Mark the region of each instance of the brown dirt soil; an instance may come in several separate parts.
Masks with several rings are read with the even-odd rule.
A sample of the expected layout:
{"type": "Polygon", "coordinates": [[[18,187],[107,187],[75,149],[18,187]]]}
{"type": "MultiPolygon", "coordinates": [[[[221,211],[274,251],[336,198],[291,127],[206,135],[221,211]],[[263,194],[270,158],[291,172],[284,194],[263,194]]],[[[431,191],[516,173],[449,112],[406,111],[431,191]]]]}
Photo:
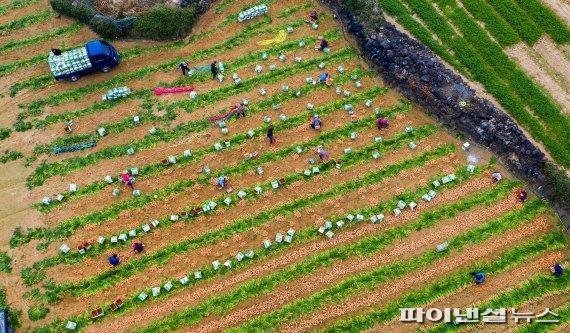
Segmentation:
{"type": "Polygon", "coordinates": [[[559,84],[544,68],[535,62],[529,53],[531,51],[525,43],[520,43],[505,50],[506,53],[518,63],[521,68],[532,77],[561,105],[562,105],[564,110],[570,111],[570,97],[566,89],[559,84]]]}
{"type": "MultiPolygon", "coordinates": [[[[138,179],[136,186],[144,192],[152,189],[161,188],[177,179],[187,178],[189,173],[193,174],[199,165],[208,164],[214,170],[219,167],[238,163],[243,160],[243,152],[259,149],[264,150],[266,139],[262,136],[258,138],[235,147],[230,151],[225,151],[221,153],[232,158],[220,164],[218,153],[211,153],[203,160],[180,167],[171,168],[151,177],[143,177],[138,179]]],[[[174,147],[178,152],[187,149],[194,151],[200,148],[213,146],[214,143],[224,138],[217,127],[213,126],[205,132],[199,132],[185,138],[168,143],[159,144],[151,149],[139,152],[132,156],[126,156],[118,161],[112,161],[123,163],[115,166],[99,175],[99,180],[103,178],[105,174],[115,175],[120,173],[121,168],[126,168],[130,165],[144,166],[150,161],[158,162],[170,154],[174,147]]],[[[84,214],[104,206],[100,202],[116,202],[118,198],[113,198],[105,191],[89,195],[88,209],[84,197],[79,200],[72,200],[46,214],[46,223],[50,224],[74,216],[79,206],[84,214]]],[[[319,92],[300,99],[291,101],[283,104],[282,111],[265,112],[275,118],[280,112],[290,117],[296,115],[299,111],[304,109],[306,103],[317,100],[319,101],[334,97],[334,93],[319,92]]],[[[234,133],[243,133],[263,123],[263,114],[257,114],[229,125],[230,130],[234,133]]],[[[300,134],[304,141],[314,137],[317,133],[309,130],[305,123],[296,129],[276,134],[287,139],[284,144],[294,138],[293,134],[300,134]]],[[[326,130],[337,128],[344,125],[346,117],[343,111],[337,111],[322,119],[328,122],[326,130]]],[[[377,99],[375,104],[379,106],[396,105],[397,94],[388,94],[377,99]]],[[[104,161],[96,168],[101,169],[105,168],[104,161]]],[[[119,200],[125,200],[129,195],[123,194],[119,200]]],[[[40,200],[41,194],[39,190],[37,200],[40,200]]],[[[90,169],[82,172],[91,174],[90,169]]],[[[85,177],[79,178],[86,182],[85,177]]],[[[417,125],[421,123],[414,121],[417,125]]]]}
{"type": "MultiPolygon", "coordinates": [[[[262,210],[288,201],[298,197],[304,197],[315,191],[318,193],[324,191],[334,184],[334,180],[339,181],[338,178],[323,180],[320,175],[309,180],[309,184],[319,182],[319,186],[315,186],[305,190],[301,193],[298,192],[299,185],[306,182],[299,182],[290,186],[282,191],[277,192],[263,196],[265,200],[261,202],[249,202],[239,203],[238,206],[241,205],[253,206],[247,208],[248,215],[253,215],[262,210]]],[[[173,241],[168,235],[178,238],[182,235],[195,232],[200,228],[194,224],[199,223],[200,219],[190,224],[176,224],[177,227],[165,229],[146,235],[151,237],[148,242],[150,246],[146,249],[151,252],[153,242],[150,240],[155,239],[156,244],[167,244],[173,241]]],[[[367,165],[362,165],[356,168],[351,168],[345,171],[347,174],[346,179],[355,179],[359,178],[364,174],[376,168],[388,165],[389,161],[394,161],[394,157],[400,160],[404,158],[395,154],[390,154],[390,156],[385,155],[383,160],[371,162],[367,165]]],[[[198,205],[208,199],[219,195],[213,186],[205,189],[210,190],[211,194],[207,193],[205,197],[196,200],[196,196],[188,198],[184,200],[179,200],[175,201],[185,204],[177,210],[170,207],[165,207],[167,208],[163,215],[167,215],[180,210],[191,202],[198,205]]],[[[290,169],[281,167],[281,170],[268,167],[268,171],[264,176],[264,181],[281,177],[290,171],[290,169]]],[[[253,185],[260,177],[252,173],[246,179],[244,183],[232,181],[233,186],[237,189],[241,188],[245,185],[253,185]]],[[[306,163],[302,160],[293,161],[287,165],[295,165],[295,171],[299,172],[306,168],[306,163]]],[[[234,212],[232,218],[226,216],[222,217],[224,221],[230,222],[233,219],[241,217],[244,207],[238,211],[234,212]]],[[[73,272],[79,276],[83,275],[80,270],[74,269],[73,272]]],[[[114,229],[111,227],[106,227],[104,235],[109,235],[109,228],[114,229]]],[[[92,271],[92,265],[87,264],[85,267],[92,271]]],[[[135,215],[137,219],[145,213],[138,213],[135,215]]],[[[137,222],[140,224],[149,220],[143,219],[137,222]]],[[[96,234],[86,239],[92,239],[96,238],[96,234]]],[[[333,158],[336,154],[332,153],[335,150],[331,150],[331,156],[333,158]]],[[[157,213],[155,209],[152,216],[156,217],[157,213]]],[[[124,230],[127,226],[123,225],[120,230],[124,230]]],[[[434,136],[431,140],[436,141],[437,136],[434,136]]],[[[208,230],[212,227],[208,222],[208,230]]],[[[109,223],[113,226],[117,223],[109,223]]],[[[68,275],[66,280],[72,276],[68,275]]],[[[197,187],[203,189],[203,186],[197,187]]],[[[128,257],[123,260],[129,260],[128,257]]],[[[74,238],[78,241],[81,239],[74,238]]],[[[205,225],[201,222],[200,225],[205,225]]]]}
{"type": "MultiPolygon", "coordinates": [[[[188,267],[202,267],[209,264],[212,260],[232,256],[240,250],[251,248],[259,248],[262,238],[272,238],[277,231],[283,232],[291,227],[297,230],[315,225],[322,222],[322,218],[318,218],[315,223],[308,221],[301,221],[300,217],[308,215],[319,216],[328,216],[332,213],[347,213],[340,208],[344,203],[348,207],[353,202],[363,195],[369,195],[385,185],[398,183],[398,179],[390,180],[363,190],[352,193],[341,201],[329,200],[323,204],[299,212],[288,218],[281,217],[275,218],[276,224],[268,223],[260,228],[256,228],[244,234],[239,234],[225,241],[186,253],[177,256],[171,260],[169,266],[153,269],[153,276],[151,280],[148,275],[139,275],[128,278],[120,288],[128,286],[128,290],[123,292],[127,293],[134,286],[140,285],[142,289],[158,280],[164,280],[183,275],[188,271],[188,267]]],[[[107,290],[94,297],[105,297],[102,299],[112,299],[118,290],[107,290]]],[[[407,183],[412,174],[426,178],[421,180],[427,181],[428,175],[424,176],[422,171],[416,170],[415,174],[410,172],[405,178],[407,183]]],[[[93,297],[82,297],[78,300],[82,305],[87,301],[94,301],[93,297]]],[[[371,200],[369,204],[377,204],[383,197],[371,200]]],[[[405,189],[401,188],[393,194],[400,193],[405,189]]],[[[385,197],[389,197],[393,193],[387,193],[385,197]]],[[[71,307],[65,306],[66,310],[71,307]]]]}
{"type": "MultiPolygon", "coordinates": [[[[204,322],[197,328],[192,328],[198,331],[218,331],[237,324],[246,318],[240,315],[248,313],[251,308],[261,304],[264,312],[271,311],[297,298],[314,293],[326,288],[332,283],[339,282],[349,277],[363,272],[373,267],[390,264],[398,260],[406,260],[418,255],[451,237],[462,233],[482,223],[487,220],[498,216],[512,209],[516,202],[512,197],[495,206],[483,208],[482,210],[460,214],[458,217],[440,222],[437,227],[413,233],[403,240],[398,242],[398,246],[392,245],[370,256],[353,258],[346,261],[336,263],[326,268],[320,268],[313,274],[281,286],[269,295],[262,296],[254,301],[249,301],[242,304],[232,313],[221,318],[214,316],[204,322]],[[265,304],[276,304],[271,310],[265,304]],[[274,298],[279,296],[280,300],[274,298]]],[[[281,329],[285,331],[296,330],[293,327],[287,326],[281,329]]],[[[300,327],[304,331],[307,327],[300,327]]]]}
{"type": "MultiPolygon", "coordinates": [[[[323,238],[307,244],[294,244],[286,252],[263,261],[255,267],[248,268],[244,271],[239,271],[223,281],[217,278],[196,288],[172,295],[165,304],[158,302],[149,303],[152,307],[144,312],[148,314],[143,317],[140,312],[134,313],[129,313],[128,317],[113,318],[108,327],[106,323],[93,326],[92,332],[103,329],[110,330],[128,322],[138,326],[148,323],[148,315],[152,313],[153,318],[157,318],[178,308],[195,304],[201,299],[206,299],[209,295],[221,293],[237,286],[247,279],[263,276],[279,268],[298,262],[310,254],[325,250],[341,244],[346,244],[365,236],[385,230],[390,227],[404,224],[418,217],[417,212],[406,212],[398,218],[387,216],[386,223],[375,225],[366,223],[350,229],[346,232],[340,232],[331,240],[323,238]]],[[[450,200],[458,200],[490,186],[487,177],[481,177],[469,181],[456,188],[443,192],[427,205],[421,205],[417,207],[423,212],[424,206],[430,210],[435,209],[450,200]]],[[[255,239],[257,232],[250,232],[250,237],[256,241],[255,247],[259,246],[260,239],[255,239]]],[[[315,221],[321,224],[324,216],[315,221]]],[[[244,239],[235,239],[240,242],[244,239]]],[[[288,229],[288,225],[282,229],[288,229]]],[[[217,257],[223,257],[221,253],[217,257]]]]}
{"type": "Polygon", "coordinates": [[[38,2],[32,5],[20,8],[16,8],[12,9],[0,16],[0,24],[5,24],[36,12],[46,8],[46,4],[42,1],[38,1],[38,2]]]}
{"type": "MultiPolygon", "coordinates": [[[[427,267],[414,272],[390,283],[384,284],[372,290],[367,290],[366,294],[359,294],[339,303],[323,307],[317,312],[296,321],[295,327],[285,326],[281,328],[282,332],[288,329],[298,331],[326,326],[343,317],[368,311],[371,307],[377,308],[427,283],[465,267],[474,262],[492,260],[502,252],[523,241],[537,237],[547,231],[551,226],[542,215],[522,230],[513,230],[501,235],[494,236],[480,245],[470,246],[459,252],[455,252],[451,255],[427,267]]],[[[561,253],[557,252],[554,256],[549,258],[548,262],[555,258],[561,258],[561,253]]]]}

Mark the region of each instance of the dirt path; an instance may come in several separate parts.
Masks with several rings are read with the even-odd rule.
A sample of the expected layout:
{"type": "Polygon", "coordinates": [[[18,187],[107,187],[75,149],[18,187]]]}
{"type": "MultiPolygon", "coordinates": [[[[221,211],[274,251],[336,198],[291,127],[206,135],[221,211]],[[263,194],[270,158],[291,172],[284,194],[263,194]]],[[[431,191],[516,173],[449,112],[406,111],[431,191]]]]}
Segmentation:
{"type": "Polygon", "coordinates": [[[565,89],[565,87],[561,87],[559,83],[555,81],[555,79],[549,75],[544,67],[542,67],[534,61],[529,53],[530,51],[528,45],[527,47],[523,42],[504,50],[508,55],[516,61],[523,70],[537,81],[541,86],[547,90],[554,99],[562,106],[566,113],[570,112],[570,96],[565,89]]]}
{"type": "Polygon", "coordinates": [[[539,54],[548,64],[548,65],[562,76],[566,83],[570,81],[570,61],[564,57],[549,36],[545,35],[533,46],[533,50],[539,54]]]}
{"type": "MultiPolygon", "coordinates": [[[[387,217],[386,222],[380,225],[364,224],[357,227],[349,232],[339,232],[332,240],[322,239],[306,244],[294,244],[287,251],[276,256],[264,260],[257,265],[238,272],[223,280],[216,278],[196,288],[172,295],[167,302],[150,302],[148,310],[144,312],[148,315],[142,316],[140,312],[135,313],[129,312],[128,316],[113,319],[108,322],[94,325],[90,332],[102,331],[111,331],[119,328],[126,323],[132,323],[133,327],[147,324],[151,318],[157,318],[183,306],[189,306],[198,302],[203,299],[207,299],[208,295],[218,294],[230,290],[250,279],[263,276],[275,270],[300,261],[310,254],[325,250],[341,244],[347,244],[367,235],[383,231],[391,227],[405,224],[418,217],[417,212],[407,212],[399,218],[387,217]],[[147,317],[152,314],[152,317],[147,317]]],[[[425,209],[436,209],[447,202],[467,197],[475,192],[487,188],[491,185],[485,177],[480,177],[467,182],[454,189],[440,193],[429,205],[425,205],[425,209]]],[[[248,238],[254,238],[256,233],[252,232],[248,238]]],[[[425,211],[422,205],[418,207],[421,211],[425,211]]],[[[315,222],[322,223],[322,217],[315,222]]],[[[256,240],[259,244],[261,238],[256,240]]]]}
{"type": "MultiPolygon", "coordinates": [[[[297,332],[326,326],[343,317],[364,311],[369,311],[371,307],[376,308],[380,307],[388,302],[440,277],[444,276],[465,267],[474,262],[492,260],[504,251],[525,240],[535,238],[548,231],[551,225],[543,215],[521,230],[513,230],[501,235],[494,236],[480,245],[470,246],[425,268],[416,271],[390,283],[384,284],[372,290],[368,290],[365,295],[359,294],[339,303],[326,306],[318,311],[295,322],[295,325],[286,325],[280,328],[281,331],[297,332]]],[[[560,258],[562,253],[558,252],[547,259],[550,263],[553,258],[560,258]]]]}
{"type": "MultiPolygon", "coordinates": [[[[152,243],[162,246],[169,243],[179,241],[181,235],[187,236],[191,235],[196,236],[203,232],[211,231],[215,225],[218,228],[242,217],[250,216],[270,208],[298,198],[303,198],[309,195],[323,192],[333,186],[335,181],[340,181],[341,176],[343,181],[353,180],[361,178],[361,176],[374,170],[386,166],[390,162],[395,163],[394,158],[403,159],[395,154],[391,157],[385,156],[386,162],[375,161],[358,167],[349,169],[340,173],[334,172],[335,177],[330,177],[316,176],[307,183],[318,183],[320,186],[304,186],[304,182],[299,182],[292,184],[283,190],[272,193],[266,193],[261,202],[241,202],[236,205],[237,210],[233,209],[228,209],[229,216],[218,216],[227,212],[225,210],[216,212],[210,217],[199,218],[194,222],[187,224],[176,224],[166,229],[161,229],[151,234],[147,234],[144,238],[149,245],[149,252],[152,251],[152,243]],[[298,191],[303,185],[303,191],[298,191]],[[242,214],[246,210],[248,214],[242,214]],[[209,223],[208,220],[214,220],[209,223]]],[[[81,269],[72,269],[72,273],[66,274],[65,281],[69,281],[73,276],[77,276],[81,278],[89,274],[82,274],[81,269]]],[[[85,264],[84,269],[93,274],[95,269],[94,265],[88,264],[91,259],[85,264]]],[[[457,158],[453,160],[444,162],[450,164],[447,168],[451,168],[459,164],[457,158]]],[[[123,261],[128,261],[130,254],[126,253],[123,261]]],[[[334,205],[334,207],[341,206],[337,198],[334,205]]],[[[441,168],[445,168],[445,163],[439,164],[441,168]]],[[[350,204],[350,200],[343,198],[345,200],[350,204]]],[[[308,211],[314,216],[315,212],[308,211]]],[[[281,223],[280,218],[275,221],[281,223]]],[[[360,192],[354,195],[358,197],[360,192]]],[[[104,260],[104,256],[98,260],[104,260]]],[[[323,213],[328,212],[325,209],[323,213]]],[[[187,256],[191,258],[192,254],[187,256]]]]}

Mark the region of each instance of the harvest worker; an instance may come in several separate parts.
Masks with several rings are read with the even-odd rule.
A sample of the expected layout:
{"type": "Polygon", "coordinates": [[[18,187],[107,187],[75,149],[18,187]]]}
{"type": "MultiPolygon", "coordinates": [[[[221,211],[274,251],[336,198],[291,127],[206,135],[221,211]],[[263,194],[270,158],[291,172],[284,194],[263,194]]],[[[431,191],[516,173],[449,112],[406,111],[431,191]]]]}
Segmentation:
{"type": "Polygon", "coordinates": [[[326,73],[322,73],[319,77],[319,83],[323,83],[329,86],[332,84],[332,81],[329,74],[325,72],[326,73]]]}
{"type": "Polygon", "coordinates": [[[528,195],[527,191],[523,189],[519,189],[517,192],[517,197],[520,202],[525,202],[528,196],[528,195]]]}
{"type": "Polygon", "coordinates": [[[320,158],[323,163],[327,163],[328,162],[330,157],[328,152],[324,150],[322,146],[318,146],[316,151],[320,158]]]}
{"type": "Polygon", "coordinates": [[[502,177],[501,173],[497,172],[495,172],[492,174],[492,178],[495,183],[499,182],[502,178],[502,177]]]}
{"type": "Polygon", "coordinates": [[[113,253],[108,259],[109,264],[114,267],[120,264],[120,259],[117,254],[113,253]]]}
{"type": "Polygon", "coordinates": [[[485,281],[486,277],[484,273],[482,272],[472,272],[471,275],[474,276],[475,282],[477,284],[481,284],[485,281]]]}
{"type": "Polygon", "coordinates": [[[132,243],[132,248],[135,253],[140,253],[142,252],[144,248],[144,244],[141,242],[137,242],[139,241],[132,243]]]}
{"type": "Polygon", "coordinates": [[[376,122],[377,128],[380,130],[389,126],[389,122],[387,118],[378,118],[376,122]]]}
{"type": "Polygon", "coordinates": [[[329,48],[329,44],[328,41],[321,36],[318,37],[319,41],[316,48],[317,49],[320,51],[324,51],[325,49],[329,48]]]}
{"type": "Polygon", "coordinates": [[[311,22],[316,23],[318,20],[318,15],[317,11],[313,10],[309,13],[309,18],[311,22]]]}
{"type": "Polygon", "coordinates": [[[186,76],[189,69],[188,65],[186,61],[182,61],[179,65],[179,69],[181,70],[183,76],[186,76]]]}
{"type": "Polygon", "coordinates": [[[134,189],[133,182],[134,182],[134,178],[130,172],[126,170],[124,170],[121,174],[121,180],[123,184],[131,188],[132,189],[134,189]]]}
{"type": "Polygon", "coordinates": [[[563,273],[565,269],[565,266],[559,263],[555,263],[554,265],[550,267],[550,269],[553,275],[557,277],[560,277],[563,273]]]}
{"type": "Polygon", "coordinates": [[[319,130],[320,129],[322,125],[322,121],[318,115],[319,114],[314,114],[310,119],[310,127],[315,130],[319,130]]]}
{"type": "Polygon", "coordinates": [[[54,55],[58,56],[62,54],[62,50],[58,48],[52,48],[51,51],[54,55]]]}
{"type": "Polygon", "coordinates": [[[210,68],[211,66],[211,71],[213,79],[215,80],[218,74],[218,72],[217,61],[215,61],[211,63],[210,68]]]}
{"type": "Polygon", "coordinates": [[[74,124],[73,120],[68,120],[66,123],[65,130],[67,134],[72,133],[74,124]]]}
{"type": "Polygon", "coordinates": [[[218,186],[218,189],[222,189],[226,187],[228,184],[228,177],[224,175],[220,176],[219,176],[216,181],[216,185],[218,186]]]}
{"type": "Polygon", "coordinates": [[[247,110],[243,101],[239,103],[230,107],[230,112],[236,115],[237,118],[244,117],[245,117],[246,110],[247,110]]]}
{"type": "Polygon", "coordinates": [[[269,140],[270,144],[274,144],[276,141],[275,137],[274,136],[274,126],[272,125],[271,124],[268,128],[267,132],[267,136],[269,140]]]}

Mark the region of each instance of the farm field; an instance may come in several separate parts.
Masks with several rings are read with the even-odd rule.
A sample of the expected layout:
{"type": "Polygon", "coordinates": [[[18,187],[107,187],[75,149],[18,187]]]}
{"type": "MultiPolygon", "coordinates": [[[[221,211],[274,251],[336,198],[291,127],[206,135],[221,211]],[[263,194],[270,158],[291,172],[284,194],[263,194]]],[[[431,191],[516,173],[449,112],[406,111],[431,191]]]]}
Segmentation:
{"type": "Polygon", "coordinates": [[[544,148],[557,163],[566,168],[570,165],[570,156],[567,148],[570,142],[568,134],[570,102],[570,72],[570,28],[568,20],[568,3],[564,1],[518,0],[483,0],[467,1],[445,0],[408,0],[402,1],[378,0],[389,17],[428,47],[468,79],[475,82],[523,128],[539,144],[544,148]]]}
{"type": "MultiPolygon", "coordinates": [[[[400,323],[400,307],[512,307],[539,312],[547,307],[560,315],[560,322],[541,326],[536,323],[500,326],[508,331],[563,331],[568,328],[570,276],[552,277],[549,267],[557,262],[568,263],[568,238],[552,208],[531,193],[525,202],[517,200],[517,190],[524,188],[489,152],[473,144],[464,150],[465,143],[381,80],[362,58],[330,11],[315,0],[265,1],[270,13],[239,24],[237,14],[261,1],[219,0],[203,15],[189,38],[176,42],[112,41],[121,55],[121,64],[109,73],[92,74],[74,82],[54,81],[45,58],[52,47],[70,49],[96,37],[92,31],[63,17],[57,19],[45,0],[0,0],[0,152],[0,278],[0,308],[8,307],[12,324],[24,332],[64,332],[73,330],[84,332],[143,332],[360,331],[383,332],[499,331],[499,326],[400,323]],[[197,68],[218,60],[225,66],[223,81],[213,80],[208,70],[183,77],[177,67],[182,60],[197,68]],[[247,101],[246,117],[227,119],[224,125],[210,120],[240,101],[247,101]],[[114,101],[101,100],[109,88],[130,87],[132,94],[114,101]],[[95,147],[54,155],[54,148],[93,141],[95,147]],[[189,86],[197,93],[155,94],[153,88],[189,86]],[[135,169],[134,193],[119,181],[121,171],[135,169]],[[313,49],[321,35],[330,43],[330,53],[313,49]],[[309,118],[317,113],[324,123],[319,131],[309,128],[309,118]],[[474,285],[472,271],[484,271],[488,277],[483,285],[474,285]],[[305,23],[308,11],[319,11],[318,27],[305,23]],[[217,189],[215,180],[227,175],[231,189],[217,189]],[[332,86],[315,82],[324,71],[331,75],[332,86]],[[330,161],[321,161],[315,150],[321,145],[330,155],[330,161]],[[112,268],[107,261],[111,254],[117,254],[122,263],[112,268]],[[276,143],[270,144],[265,132],[273,125],[276,143]],[[144,242],[144,252],[133,253],[131,243],[144,242]],[[377,118],[386,118],[390,126],[377,129],[377,118]],[[73,119],[73,133],[65,133],[64,125],[73,119]],[[498,183],[491,179],[494,171],[504,175],[498,183]],[[269,42],[284,31],[286,40],[269,42]],[[436,251],[436,246],[446,243],[444,251],[436,251]]],[[[555,15],[537,19],[546,7],[535,1],[379,1],[388,13],[465,76],[480,83],[563,166],[568,167],[568,66],[568,30],[555,15]],[[502,8],[517,3],[526,21],[502,8]],[[490,39],[486,50],[473,42],[480,38],[490,39]],[[483,29],[476,21],[497,23],[483,29]]]]}

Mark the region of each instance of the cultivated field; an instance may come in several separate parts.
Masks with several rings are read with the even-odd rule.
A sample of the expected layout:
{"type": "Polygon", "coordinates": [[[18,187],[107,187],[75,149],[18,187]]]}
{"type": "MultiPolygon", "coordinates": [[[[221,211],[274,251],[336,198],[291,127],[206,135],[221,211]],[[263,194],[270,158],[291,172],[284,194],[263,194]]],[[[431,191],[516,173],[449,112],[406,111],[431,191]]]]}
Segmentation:
{"type": "MultiPolygon", "coordinates": [[[[486,151],[476,146],[463,150],[461,141],[392,89],[385,86],[361,58],[329,11],[313,0],[264,1],[269,7],[269,14],[238,24],[237,13],[260,2],[220,0],[203,16],[191,36],[179,42],[114,41],[123,61],[111,73],[86,76],[74,83],[54,81],[45,60],[51,47],[72,48],[96,37],[91,31],[66,19],[55,17],[44,0],[0,0],[0,151],[5,151],[0,168],[1,305],[6,305],[24,332],[64,332],[71,321],[83,332],[358,331],[414,331],[419,325],[399,323],[400,307],[513,307],[538,311],[548,307],[561,315],[559,324],[495,326],[424,324],[421,328],[434,331],[568,331],[570,274],[555,279],[548,269],[553,263],[567,261],[567,239],[550,207],[532,195],[522,204],[514,193],[525,186],[513,177],[486,151]],[[212,79],[209,71],[183,77],[176,68],[183,58],[193,67],[221,60],[225,67],[223,83],[212,79]],[[248,100],[247,117],[227,120],[227,133],[207,118],[227,112],[229,105],[248,100]],[[136,196],[116,179],[123,169],[138,168],[135,184],[141,195],[136,196]],[[195,86],[196,98],[184,93],[154,96],[153,87],[195,86]],[[134,93],[116,101],[100,101],[107,89],[127,85],[134,93]],[[95,140],[95,148],[54,155],[52,148],[95,140]],[[228,176],[232,191],[219,190],[213,183],[218,176],[228,176]],[[312,8],[320,13],[318,28],[303,22],[312,8]],[[313,49],[320,35],[330,42],[330,54],[313,49]],[[332,76],[333,86],[309,82],[325,71],[332,76]],[[487,274],[486,284],[476,286],[470,273],[480,269],[487,274]],[[308,119],[317,112],[324,124],[319,131],[309,128],[308,119]],[[328,163],[321,162],[315,151],[320,145],[332,155],[328,163]],[[119,254],[122,264],[111,268],[106,260],[111,253],[119,254]],[[139,255],[130,250],[132,241],[142,241],[146,248],[139,255]],[[272,123],[277,143],[270,145],[265,132],[272,123]],[[288,32],[284,42],[257,43],[275,38],[283,30],[288,32]],[[391,125],[380,130],[376,126],[377,117],[387,118],[391,125]],[[66,135],[63,124],[73,119],[74,132],[66,135]],[[504,179],[495,184],[489,175],[499,170],[504,179]],[[120,298],[122,306],[114,311],[110,305],[120,298]],[[447,249],[438,253],[435,246],[447,242],[447,249]],[[104,315],[92,320],[95,310],[101,309],[104,315]],[[77,251],[85,242],[92,245],[85,251],[77,251]],[[68,245],[71,251],[61,254],[61,245],[68,245]],[[115,181],[110,185],[104,180],[109,174],[115,181]],[[77,192],[70,192],[70,184],[77,184],[77,192]],[[233,73],[242,79],[234,84],[233,73]],[[105,137],[96,131],[105,127],[105,137]]],[[[545,23],[533,16],[536,1],[476,1],[380,1],[387,11],[464,75],[478,81],[563,165],[568,166],[567,74],[549,62],[569,62],[567,25],[561,32],[551,17],[545,23]],[[527,19],[521,27],[501,16],[501,6],[512,2],[523,6],[527,19]],[[488,34],[471,17],[485,17],[475,9],[497,10],[488,34]],[[477,37],[496,40],[481,48],[474,41],[477,37]],[[527,65],[522,72],[506,55],[527,65]],[[537,25],[525,35],[527,22],[537,25]]]]}

